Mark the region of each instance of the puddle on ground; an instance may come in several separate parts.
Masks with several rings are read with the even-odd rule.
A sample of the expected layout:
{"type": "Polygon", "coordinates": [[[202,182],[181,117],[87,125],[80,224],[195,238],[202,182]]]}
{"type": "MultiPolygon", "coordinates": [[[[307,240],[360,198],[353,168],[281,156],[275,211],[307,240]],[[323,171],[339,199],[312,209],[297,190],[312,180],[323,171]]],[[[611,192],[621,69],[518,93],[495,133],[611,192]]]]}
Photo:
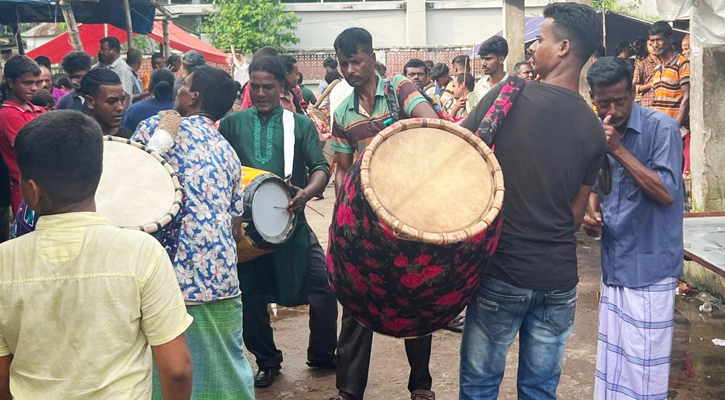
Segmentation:
{"type": "Polygon", "coordinates": [[[709,313],[700,312],[699,307],[704,303],[693,296],[678,296],[676,301],[675,324],[670,379],[670,389],[678,392],[677,400],[725,400],[725,348],[713,344],[712,339],[725,339],[725,312],[717,307],[713,307],[713,311],[709,313]]]}

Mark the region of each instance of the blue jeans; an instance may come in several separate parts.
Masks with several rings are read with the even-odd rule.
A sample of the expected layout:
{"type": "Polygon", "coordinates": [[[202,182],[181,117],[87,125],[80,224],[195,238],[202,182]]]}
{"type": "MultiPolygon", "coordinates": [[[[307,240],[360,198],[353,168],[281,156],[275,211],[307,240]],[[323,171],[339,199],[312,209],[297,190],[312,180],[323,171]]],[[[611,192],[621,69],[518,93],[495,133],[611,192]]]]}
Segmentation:
{"type": "Polygon", "coordinates": [[[507,353],[515,337],[519,333],[519,362],[517,387],[519,400],[541,400],[556,399],[556,390],[559,382],[565,345],[572,330],[576,307],[577,289],[561,290],[542,290],[522,289],[492,278],[484,278],[471,302],[468,306],[462,341],[460,373],[460,400],[496,400],[504,373],[507,353]]]}

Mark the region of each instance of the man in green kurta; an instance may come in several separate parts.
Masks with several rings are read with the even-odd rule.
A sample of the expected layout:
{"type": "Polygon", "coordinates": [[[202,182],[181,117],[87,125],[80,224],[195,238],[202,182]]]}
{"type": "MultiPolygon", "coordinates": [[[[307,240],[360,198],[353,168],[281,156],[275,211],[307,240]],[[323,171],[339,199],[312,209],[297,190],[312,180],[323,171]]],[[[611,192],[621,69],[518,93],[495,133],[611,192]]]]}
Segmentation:
{"type": "MultiPolygon", "coordinates": [[[[272,253],[237,265],[243,302],[244,341],[248,349],[255,355],[259,369],[254,381],[257,387],[270,387],[281,368],[282,352],[275,346],[267,305],[271,302],[286,306],[310,305],[310,334],[308,352],[308,365],[313,368],[334,369],[337,334],[337,302],[328,282],[324,252],[306,220],[304,212],[305,204],[325,187],[330,175],[330,169],[323,155],[317,132],[312,121],[302,114],[294,114],[294,157],[291,180],[291,192],[295,194],[289,208],[297,214],[297,225],[290,239],[272,253]]],[[[284,148],[285,144],[283,114],[289,112],[280,107],[280,96],[286,76],[284,69],[275,57],[254,58],[250,66],[250,91],[253,107],[234,113],[222,120],[219,131],[232,145],[244,166],[265,170],[284,178],[285,172],[284,148]]]]}

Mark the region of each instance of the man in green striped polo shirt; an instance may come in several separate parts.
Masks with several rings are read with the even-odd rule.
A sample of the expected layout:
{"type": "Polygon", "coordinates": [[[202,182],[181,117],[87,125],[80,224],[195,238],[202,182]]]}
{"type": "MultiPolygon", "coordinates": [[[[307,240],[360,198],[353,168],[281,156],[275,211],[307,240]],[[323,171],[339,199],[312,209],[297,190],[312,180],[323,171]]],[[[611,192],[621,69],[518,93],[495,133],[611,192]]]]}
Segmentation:
{"type": "MultiPolygon", "coordinates": [[[[375,135],[384,129],[394,118],[385,95],[386,82],[375,70],[376,61],[370,33],[361,28],[349,28],[341,33],[335,41],[334,45],[342,74],[348,83],[354,88],[354,92],[336,108],[334,115],[332,147],[337,156],[337,169],[335,183],[337,193],[340,189],[343,178],[352,164],[354,154],[362,152],[375,135]]],[[[353,400],[362,400],[367,382],[373,333],[348,314],[343,307],[342,327],[338,342],[337,387],[340,395],[332,399],[353,400]]],[[[430,335],[425,337],[405,340],[405,348],[411,369],[408,386],[412,400],[434,400],[436,395],[431,391],[432,379],[428,368],[430,357],[432,339],[430,335]]],[[[420,93],[414,84],[403,75],[395,75],[390,81],[400,106],[400,118],[416,117],[439,118],[432,106],[420,93]]]]}

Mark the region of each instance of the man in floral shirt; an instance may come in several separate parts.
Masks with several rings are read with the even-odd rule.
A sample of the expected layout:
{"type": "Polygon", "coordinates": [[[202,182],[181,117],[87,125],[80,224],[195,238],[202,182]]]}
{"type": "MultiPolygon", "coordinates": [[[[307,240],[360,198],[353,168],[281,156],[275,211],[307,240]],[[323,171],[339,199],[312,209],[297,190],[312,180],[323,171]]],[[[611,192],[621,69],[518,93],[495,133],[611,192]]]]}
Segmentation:
{"type": "MultiPolygon", "coordinates": [[[[215,399],[250,400],[254,398],[253,376],[251,368],[244,354],[242,331],[242,305],[236,268],[237,258],[236,243],[232,233],[234,225],[242,214],[242,201],[241,164],[234,150],[212,125],[231,108],[236,95],[232,78],[222,70],[210,67],[197,70],[187,77],[176,98],[175,109],[184,117],[173,147],[164,156],[179,177],[187,199],[182,209],[182,225],[174,267],[189,312],[195,319],[186,333],[194,370],[194,398],[205,398],[213,394],[215,399]]],[[[132,139],[144,143],[148,142],[158,126],[160,118],[156,116],[141,122],[132,139]]],[[[160,385],[154,380],[154,398],[161,398],[160,385]]]]}

